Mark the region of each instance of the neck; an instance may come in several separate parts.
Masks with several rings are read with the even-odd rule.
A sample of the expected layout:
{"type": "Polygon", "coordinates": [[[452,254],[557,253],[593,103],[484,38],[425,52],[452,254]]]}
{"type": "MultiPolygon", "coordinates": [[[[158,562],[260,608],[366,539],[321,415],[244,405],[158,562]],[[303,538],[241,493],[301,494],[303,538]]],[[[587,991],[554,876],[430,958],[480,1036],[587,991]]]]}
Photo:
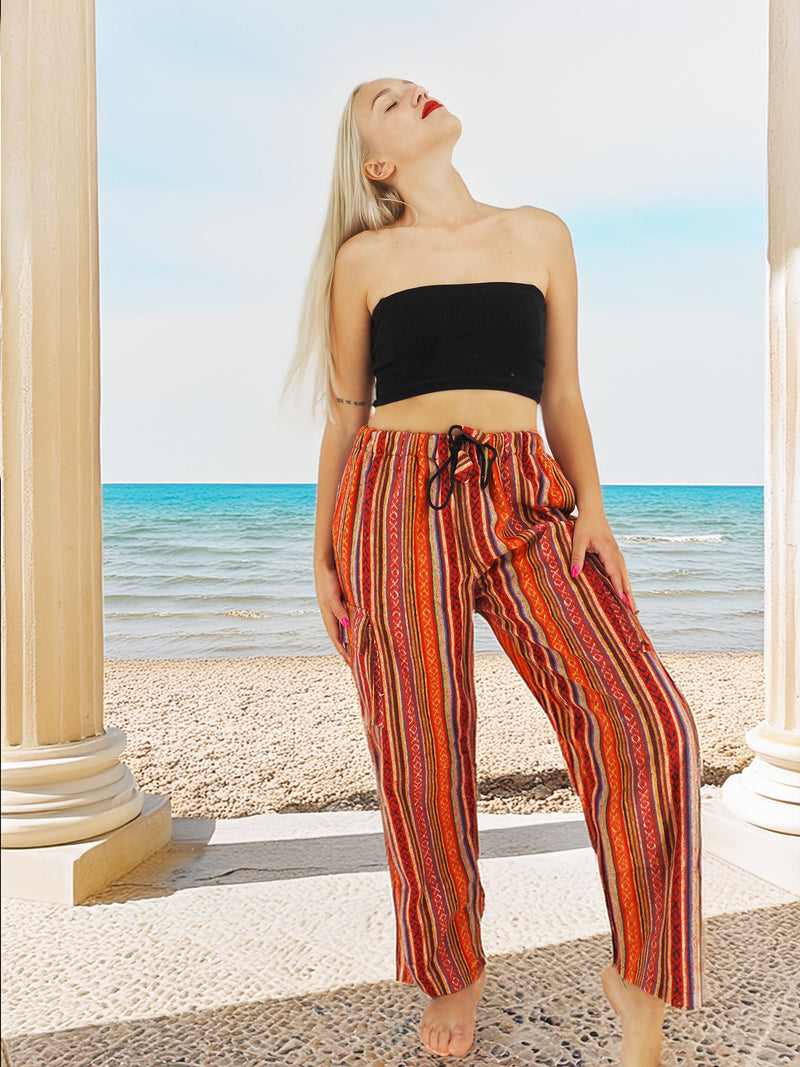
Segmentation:
{"type": "Polygon", "coordinates": [[[476,221],[483,216],[478,206],[460,175],[450,162],[435,168],[428,159],[417,168],[405,168],[402,179],[393,183],[402,199],[407,205],[399,225],[421,228],[451,230],[476,221]]]}

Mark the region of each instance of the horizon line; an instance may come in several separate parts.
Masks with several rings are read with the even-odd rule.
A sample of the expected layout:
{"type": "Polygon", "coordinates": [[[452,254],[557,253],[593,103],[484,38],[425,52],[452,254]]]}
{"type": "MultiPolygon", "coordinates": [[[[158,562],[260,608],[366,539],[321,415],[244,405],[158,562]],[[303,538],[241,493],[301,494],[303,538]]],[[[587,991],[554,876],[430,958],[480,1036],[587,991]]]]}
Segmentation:
{"type": "MultiPolygon", "coordinates": [[[[100,486],[115,486],[130,485],[153,486],[157,485],[172,486],[200,485],[207,486],[258,486],[275,485],[298,486],[315,486],[319,483],[315,481],[291,482],[238,482],[232,481],[226,482],[206,481],[175,482],[171,481],[159,482],[141,481],[143,482],[102,482],[100,486]]],[[[764,488],[766,483],[759,483],[701,482],[697,483],[685,482],[601,482],[601,487],[651,487],[655,486],[684,487],[757,487],[764,488]]]]}

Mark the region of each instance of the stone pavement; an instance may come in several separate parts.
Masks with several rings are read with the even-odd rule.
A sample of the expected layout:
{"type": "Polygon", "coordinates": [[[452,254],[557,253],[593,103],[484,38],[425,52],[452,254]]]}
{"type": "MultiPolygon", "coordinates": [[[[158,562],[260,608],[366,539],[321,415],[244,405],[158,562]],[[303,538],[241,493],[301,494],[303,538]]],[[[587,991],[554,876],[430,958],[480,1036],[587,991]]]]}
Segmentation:
{"type": "MultiPolygon", "coordinates": [[[[281,1064],[291,1067],[431,1067],[438,1064],[574,1067],[617,1064],[622,1031],[600,985],[599,973],[611,958],[611,938],[597,864],[580,814],[479,815],[482,875],[487,899],[483,928],[488,980],[476,1016],[476,1040],[470,1053],[460,1059],[429,1054],[418,1038],[419,1021],[428,998],[419,989],[394,981],[394,922],[380,820],[377,810],[267,815],[225,820],[176,818],[172,843],[117,883],[76,908],[8,899],[3,901],[3,1036],[12,1067],[256,1067],[281,1064]]],[[[720,859],[703,854],[703,901],[707,941],[706,1006],[696,1011],[665,1008],[664,1067],[681,1065],[745,1067],[800,1064],[800,902],[798,898],[720,859]]]]}

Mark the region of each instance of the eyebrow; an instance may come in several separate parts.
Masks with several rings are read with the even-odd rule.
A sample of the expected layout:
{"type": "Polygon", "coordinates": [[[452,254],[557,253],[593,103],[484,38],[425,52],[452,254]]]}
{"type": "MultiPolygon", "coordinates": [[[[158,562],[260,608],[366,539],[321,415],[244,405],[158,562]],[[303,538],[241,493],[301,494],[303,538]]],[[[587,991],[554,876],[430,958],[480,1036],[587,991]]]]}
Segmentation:
{"type": "MultiPolygon", "coordinates": [[[[379,91],[373,99],[371,106],[371,110],[374,109],[374,105],[378,98],[385,93],[391,92],[393,89],[387,87],[379,91]]],[[[412,84],[407,80],[403,80],[403,84],[412,84]]]]}

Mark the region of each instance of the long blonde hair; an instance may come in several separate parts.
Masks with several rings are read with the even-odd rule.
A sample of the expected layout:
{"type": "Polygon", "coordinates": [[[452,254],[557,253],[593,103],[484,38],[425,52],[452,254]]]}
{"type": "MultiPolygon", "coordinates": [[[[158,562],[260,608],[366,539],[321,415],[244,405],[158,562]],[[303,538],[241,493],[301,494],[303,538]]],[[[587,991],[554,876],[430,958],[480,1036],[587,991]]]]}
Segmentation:
{"type": "Polygon", "coordinates": [[[356,123],[353,107],[354,97],[367,82],[360,82],[350,93],[339,123],[328,209],[304,293],[294,354],[287,371],[279,398],[282,403],[290,390],[297,392],[310,364],[314,366],[314,391],[312,401],[312,418],[316,413],[318,405],[324,403],[326,417],[332,418],[334,410],[330,329],[330,297],[335,258],[339,248],[349,238],[367,229],[377,230],[397,220],[403,214],[404,202],[392,186],[384,182],[370,180],[364,173],[363,164],[373,152],[372,146],[363,138],[356,123]]]}

